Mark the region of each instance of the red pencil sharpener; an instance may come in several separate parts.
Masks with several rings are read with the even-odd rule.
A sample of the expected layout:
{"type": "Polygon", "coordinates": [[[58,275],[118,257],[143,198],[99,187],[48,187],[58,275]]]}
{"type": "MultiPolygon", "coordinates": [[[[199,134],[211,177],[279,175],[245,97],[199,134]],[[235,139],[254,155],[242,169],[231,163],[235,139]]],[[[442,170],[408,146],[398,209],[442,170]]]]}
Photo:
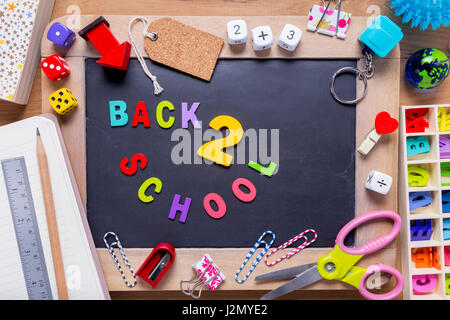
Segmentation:
{"type": "Polygon", "coordinates": [[[175,248],[171,244],[167,243],[160,243],[155,247],[138,270],[136,274],[142,279],[146,282],[150,284],[154,289],[173,264],[175,257],[175,248]]]}

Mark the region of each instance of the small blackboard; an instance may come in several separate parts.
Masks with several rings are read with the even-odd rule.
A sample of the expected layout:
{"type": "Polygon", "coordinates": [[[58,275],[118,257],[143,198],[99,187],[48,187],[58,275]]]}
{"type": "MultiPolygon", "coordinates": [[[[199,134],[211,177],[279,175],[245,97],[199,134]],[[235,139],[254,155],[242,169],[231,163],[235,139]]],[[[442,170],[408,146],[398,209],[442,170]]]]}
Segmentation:
{"type": "MultiPolygon", "coordinates": [[[[330,78],[335,71],[344,66],[356,67],[356,60],[258,59],[220,59],[211,81],[207,82],[147,61],[150,69],[165,90],[160,96],[154,96],[152,82],[145,76],[137,59],[131,59],[128,72],[122,74],[108,71],[96,63],[96,59],[87,58],[86,64],[87,215],[96,246],[104,248],[103,235],[109,231],[117,232],[123,245],[129,248],[150,248],[161,242],[169,242],[179,248],[211,247],[216,248],[251,247],[264,231],[271,230],[276,234],[275,247],[308,228],[314,228],[319,236],[313,247],[332,247],[339,229],[355,216],[355,135],[356,115],[355,106],[344,106],[334,100],[329,91],[330,78]],[[172,134],[181,127],[181,102],[201,102],[196,115],[203,125],[202,132],[208,129],[208,124],[215,116],[228,115],[237,119],[245,129],[268,129],[268,158],[248,159],[248,150],[244,164],[233,163],[228,169],[219,165],[197,164],[174,164],[171,159],[172,150],[180,141],[171,141],[172,134]],[[271,130],[279,129],[278,170],[270,179],[247,167],[248,160],[257,160],[264,164],[271,158],[271,130]],[[209,217],[203,207],[203,196],[212,192],[220,194],[227,204],[226,216],[218,220],[209,217]],[[252,203],[243,203],[233,195],[231,187],[234,180],[242,177],[250,180],[257,188],[257,197],[252,203]],[[174,194],[193,198],[186,223],[169,220],[168,217],[174,194]],[[120,163],[123,157],[130,157],[136,153],[144,153],[149,159],[148,167],[132,176],[125,176],[120,170],[120,163]],[[138,199],[138,188],[149,177],[158,177],[163,183],[162,189],[153,202],[145,204],[138,199]],[[127,103],[129,122],[125,127],[110,127],[109,101],[122,100],[127,103]],[[176,108],[170,115],[175,117],[175,124],[169,129],[162,129],[156,122],[156,105],[163,100],[169,100],[176,108]],[[145,101],[152,128],[145,128],[142,124],[134,129],[131,124],[138,101],[145,101]]],[[[355,99],[356,85],[354,75],[342,75],[336,83],[336,89],[342,98],[355,99]]],[[[197,145],[192,141],[191,158],[194,163],[197,145]]],[[[188,130],[194,141],[194,130],[190,122],[188,130]]]]}

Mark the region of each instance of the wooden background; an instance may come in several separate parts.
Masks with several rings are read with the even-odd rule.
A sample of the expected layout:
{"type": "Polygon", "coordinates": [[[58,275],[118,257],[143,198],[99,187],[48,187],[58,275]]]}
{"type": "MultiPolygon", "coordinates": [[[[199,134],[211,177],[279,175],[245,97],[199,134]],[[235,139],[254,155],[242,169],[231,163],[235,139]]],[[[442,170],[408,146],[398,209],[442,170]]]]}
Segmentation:
{"type": "MultiPolygon", "coordinates": [[[[81,9],[80,14],[107,15],[119,14],[124,15],[165,15],[170,16],[185,15],[204,15],[208,16],[215,15],[243,15],[267,16],[280,15],[306,15],[313,4],[320,3],[320,0],[246,0],[135,0],[131,1],[111,0],[94,1],[90,0],[56,0],[52,16],[52,20],[63,15],[70,14],[69,7],[75,5],[81,9]]],[[[402,25],[399,17],[394,17],[393,12],[389,7],[390,1],[384,0],[348,0],[343,3],[343,10],[358,16],[386,15],[402,27],[405,36],[401,43],[401,67],[402,71],[409,56],[418,49],[427,47],[440,49],[449,55],[448,47],[450,38],[450,27],[442,28],[438,31],[419,31],[416,27],[413,31],[408,25],[402,25]]],[[[27,106],[16,105],[6,102],[0,101],[0,126],[9,123],[41,113],[41,77],[40,68],[37,72],[29,102],[27,106]]],[[[400,105],[409,105],[450,103],[450,80],[445,81],[438,89],[427,92],[419,92],[413,89],[402,75],[400,82],[400,105]]],[[[357,291],[340,291],[338,296],[331,291],[316,291],[309,291],[295,292],[285,297],[290,298],[331,299],[335,298],[344,299],[360,299],[361,297],[357,291]]],[[[203,298],[220,299],[230,299],[230,293],[223,295],[219,291],[212,294],[205,292],[203,298]]],[[[164,295],[159,294],[153,296],[146,293],[145,298],[171,299],[175,297],[170,294],[164,295]]],[[[141,298],[140,296],[121,293],[112,297],[121,299],[132,298],[141,298]]],[[[252,298],[236,292],[231,298],[252,298]]]]}

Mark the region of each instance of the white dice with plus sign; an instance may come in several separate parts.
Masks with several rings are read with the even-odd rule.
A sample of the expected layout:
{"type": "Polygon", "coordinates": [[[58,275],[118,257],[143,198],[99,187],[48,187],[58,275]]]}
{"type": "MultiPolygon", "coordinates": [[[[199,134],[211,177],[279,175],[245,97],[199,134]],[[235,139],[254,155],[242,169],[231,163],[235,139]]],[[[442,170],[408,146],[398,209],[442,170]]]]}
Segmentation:
{"type": "Polygon", "coordinates": [[[283,29],[278,39],[278,45],[284,49],[285,49],[289,51],[294,51],[300,41],[302,35],[302,31],[297,27],[291,24],[286,24],[283,29]]]}
{"type": "Polygon", "coordinates": [[[378,171],[374,170],[371,170],[367,178],[365,187],[368,189],[381,194],[386,195],[389,191],[392,184],[392,177],[388,175],[378,171]]]}
{"type": "Polygon", "coordinates": [[[271,28],[268,26],[261,26],[253,29],[252,30],[252,38],[253,46],[254,50],[264,50],[270,48],[273,44],[273,37],[271,28]]]}
{"type": "Polygon", "coordinates": [[[232,20],[227,23],[228,44],[232,45],[237,44],[241,44],[247,42],[248,36],[247,26],[245,20],[232,20]]]}

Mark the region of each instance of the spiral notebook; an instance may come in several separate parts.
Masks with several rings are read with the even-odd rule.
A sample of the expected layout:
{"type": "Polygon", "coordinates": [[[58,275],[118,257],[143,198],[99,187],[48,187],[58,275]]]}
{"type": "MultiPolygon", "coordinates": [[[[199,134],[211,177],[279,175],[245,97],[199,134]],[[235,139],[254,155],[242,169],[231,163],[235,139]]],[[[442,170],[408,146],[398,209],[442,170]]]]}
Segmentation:
{"type": "MultiPolygon", "coordinates": [[[[47,154],[59,235],[68,290],[69,299],[91,300],[110,299],[109,295],[87,221],[86,217],[57,121],[53,115],[41,115],[0,127],[0,161],[17,157],[24,157],[42,245],[42,249],[53,299],[58,297],[45,211],[36,153],[36,128],[38,128],[47,154]]],[[[2,169],[0,172],[0,299],[29,299],[24,273],[5,182],[2,169]]]]}

